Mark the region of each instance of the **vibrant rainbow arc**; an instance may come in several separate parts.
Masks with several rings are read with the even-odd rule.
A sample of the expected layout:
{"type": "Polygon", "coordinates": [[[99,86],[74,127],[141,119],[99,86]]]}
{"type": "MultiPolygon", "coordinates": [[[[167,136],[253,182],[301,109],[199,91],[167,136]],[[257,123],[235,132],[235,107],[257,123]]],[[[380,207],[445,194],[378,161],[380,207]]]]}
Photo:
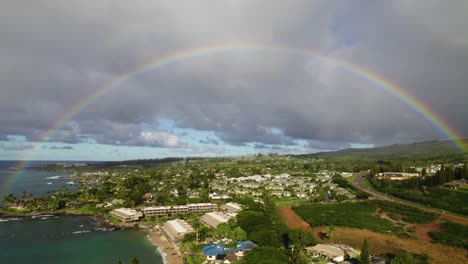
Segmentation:
{"type": "MultiPolygon", "coordinates": [[[[455,146],[462,152],[466,152],[468,147],[463,144],[461,135],[437,114],[407,91],[374,72],[345,61],[325,56],[319,53],[301,49],[290,48],[278,46],[255,44],[238,44],[236,45],[224,45],[203,47],[177,51],[163,57],[154,59],[117,78],[110,81],[97,89],[92,93],[81,99],[55,121],[51,127],[39,137],[39,142],[46,142],[53,134],[58,129],[88,106],[93,103],[106,93],[114,89],[122,84],[145,74],[173,64],[202,57],[218,55],[229,53],[263,53],[310,58],[322,63],[332,65],[350,74],[366,81],[372,84],[376,87],[395,97],[419,114],[436,128],[439,132],[452,141],[455,146]]],[[[40,143],[24,157],[22,162],[16,166],[20,170],[28,166],[28,162],[34,155],[36,151],[40,148],[40,143]]],[[[19,173],[15,173],[6,184],[7,189],[13,184],[14,180],[19,173]]]]}

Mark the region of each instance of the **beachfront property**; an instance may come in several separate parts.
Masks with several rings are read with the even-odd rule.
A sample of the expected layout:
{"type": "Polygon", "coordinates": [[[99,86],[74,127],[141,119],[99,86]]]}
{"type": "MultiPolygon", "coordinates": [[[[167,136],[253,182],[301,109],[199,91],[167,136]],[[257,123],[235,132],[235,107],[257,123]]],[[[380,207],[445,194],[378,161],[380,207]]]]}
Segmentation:
{"type": "Polygon", "coordinates": [[[141,209],[145,217],[164,216],[174,215],[176,214],[205,212],[218,210],[218,206],[213,203],[195,203],[186,205],[164,206],[145,207],[141,209]]]}
{"type": "Polygon", "coordinates": [[[238,204],[239,203],[228,202],[220,207],[221,211],[228,213],[236,213],[242,210],[242,205],[238,204]]]}
{"type": "Polygon", "coordinates": [[[164,225],[160,228],[162,232],[168,240],[169,242],[174,243],[180,243],[186,234],[195,232],[195,231],[192,226],[187,223],[186,221],[179,219],[174,219],[176,220],[171,220],[164,223],[164,225]]]}
{"type": "Polygon", "coordinates": [[[133,209],[127,208],[117,208],[119,209],[115,209],[110,212],[111,214],[112,215],[117,218],[123,222],[127,223],[139,221],[143,216],[144,215],[140,212],[133,209]]]}
{"type": "Polygon", "coordinates": [[[225,223],[234,216],[230,215],[220,212],[209,212],[200,217],[199,220],[206,225],[212,228],[217,228],[218,225],[222,223],[225,223]]]}
{"type": "Polygon", "coordinates": [[[144,215],[144,217],[145,217],[164,216],[169,215],[169,211],[171,208],[171,206],[157,206],[153,207],[145,207],[141,209],[144,215]]]}

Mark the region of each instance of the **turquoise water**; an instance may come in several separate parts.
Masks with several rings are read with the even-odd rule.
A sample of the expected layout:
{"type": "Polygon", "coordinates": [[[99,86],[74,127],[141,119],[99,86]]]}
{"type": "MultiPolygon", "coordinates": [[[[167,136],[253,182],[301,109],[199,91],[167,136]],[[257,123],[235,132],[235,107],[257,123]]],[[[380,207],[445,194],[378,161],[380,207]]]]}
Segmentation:
{"type": "Polygon", "coordinates": [[[4,219],[0,220],[0,263],[46,263],[50,264],[61,263],[115,263],[120,260],[127,264],[134,255],[143,263],[153,263],[158,264],[163,263],[161,256],[149,242],[144,231],[138,230],[127,230],[111,231],[98,227],[92,217],[68,217],[41,216],[33,218],[29,217],[16,220],[10,220],[4,219]]]}
{"type": "MultiPolygon", "coordinates": [[[[15,219],[7,218],[0,219],[0,263],[45,263],[50,264],[61,263],[116,263],[118,259],[128,264],[132,257],[137,257],[143,264],[152,263],[159,264],[163,263],[162,258],[155,248],[148,240],[145,232],[137,230],[127,230],[109,231],[98,226],[94,218],[90,217],[52,216],[41,216],[39,217],[27,217],[15,219]]],[[[63,178],[67,174],[28,170],[16,171],[0,163],[0,198],[12,192],[19,198],[24,190],[33,196],[40,196],[45,194],[49,191],[55,191],[64,186],[72,190],[76,184],[70,184],[71,179],[63,178]],[[10,180],[12,175],[16,175],[12,185],[10,180]]]]}

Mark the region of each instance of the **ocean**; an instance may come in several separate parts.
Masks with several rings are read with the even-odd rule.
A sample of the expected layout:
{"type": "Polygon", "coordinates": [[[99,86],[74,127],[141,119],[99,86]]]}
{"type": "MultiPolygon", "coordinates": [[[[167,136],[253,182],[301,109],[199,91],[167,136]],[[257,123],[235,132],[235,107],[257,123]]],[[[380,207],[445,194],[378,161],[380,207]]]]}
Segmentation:
{"type": "MultiPolygon", "coordinates": [[[[0,218],[0,263],[46,263],[50,264],[59,263],[116,263],[119,259],[124,263],[128,263],[132,257],[136,257],[144,264],[149,263],[162,264],[163,260],[160,254],[147,238],[146,232],[139,230],[111,230],[100,227],[95,218],[82,216],[56,216],[44,215],[39,217],[0,218]]],[[[41,171],[25,170],[16,173],[10,166],[6,167],[4,161],[0,166],[0,186],[3,193],[0,193],[1,198],[11,192],[19,197],[24,190],[33,196],[42,195],[49,191],[56,191],[62,186],[72,187],[70,180],[62,177],[67,175],[41,171]],[[12,172],[17,175],[13,184],[6,191],[4,184],[10,184],[12,172]]]]}

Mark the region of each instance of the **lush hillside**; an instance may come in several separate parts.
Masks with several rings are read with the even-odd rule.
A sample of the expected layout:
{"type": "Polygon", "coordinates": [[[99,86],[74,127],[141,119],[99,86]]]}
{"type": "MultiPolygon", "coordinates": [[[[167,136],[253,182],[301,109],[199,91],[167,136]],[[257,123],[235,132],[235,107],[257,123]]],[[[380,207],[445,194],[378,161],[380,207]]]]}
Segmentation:
{"type": "MultiPolygon", "coordinates": [[[[431,141],[427,142],[421,142],[409,144],[399,144],[381,147],[358,149],[346,149],[333,152],[324,152],[306,155],[313,158],[317,158],[342,160],[371,159],[369,160],[390,159],[405,159],[409,158],[428,159],[436,159],[440,161],[446,160],[449,161],[464,161],[468,160],[468,152],[462,153],[459,149],[454,146],[453,142],[449,141],[431,141]]],[[[464,139],[465,145],[468,145],[468,139],[464,139]]]]}

